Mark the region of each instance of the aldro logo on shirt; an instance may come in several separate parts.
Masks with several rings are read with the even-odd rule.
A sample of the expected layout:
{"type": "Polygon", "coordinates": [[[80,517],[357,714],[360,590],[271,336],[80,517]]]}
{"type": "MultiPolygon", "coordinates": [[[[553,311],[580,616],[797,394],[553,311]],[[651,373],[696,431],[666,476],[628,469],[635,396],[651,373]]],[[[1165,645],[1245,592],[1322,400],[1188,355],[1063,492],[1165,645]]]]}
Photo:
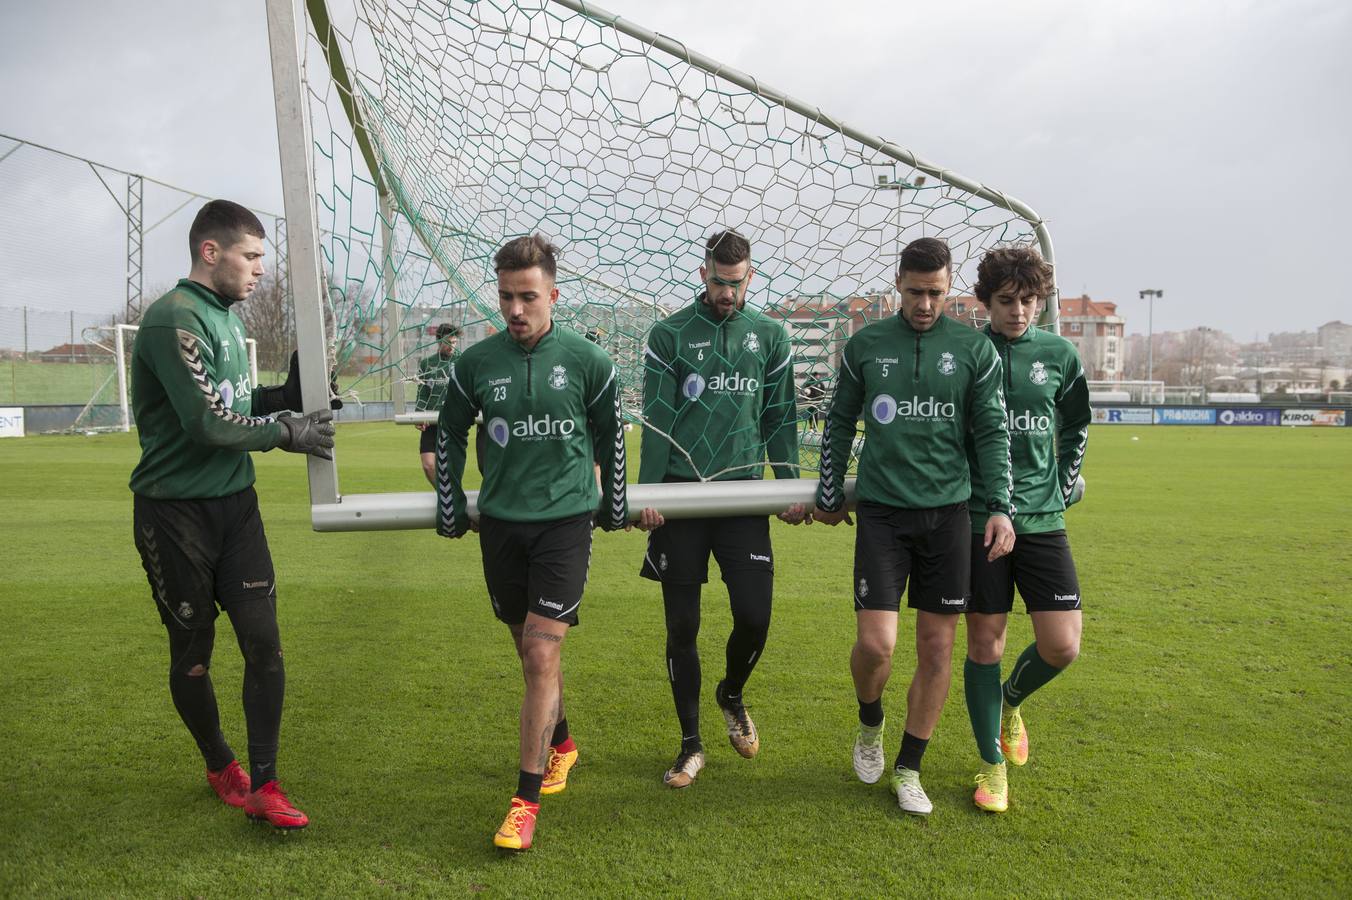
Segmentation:
{"type": "Polygon", "coordinates": [[[576,423],[572,418],[557,419],[548,414],[541,417],[530,415],[524,420],[509,422],[501,417],[495,417],[485,424],[490,439],[499,446],[505,448],[511,439],[542,440],[565,440],[576,432],[576,423]]]}
{"type": "Polygon", "coordinates": [[[1050,431],[1052,424],[1051,417],[1044,415],[1036,415],[1026,409],[1017,413],[1013,410],[1009,410],[1007,414],[1008,431],[1024,433],[1046,433],[1050,431]]]}
{"type": "Polygon", "coordinates": [[[228,379],[224,379],[218,384],[216,389],[221,398],[222,405],[227,408],[232,408],[236,399],[247,400],[251,398],[252,388],[250,376],[246,373],[242,376],[237,385],[228,379]]]}
{"type": "Polygon", "coordinates": [[[682,384],[682,396],[689,401],[697,400],[706,390],[718,393],[752,395],[761,388],[758,379],[746,376],[735,371],[730,373],[717,373],[707,381],[698,373],[690,373],[682,384]]]}
{"type": "Polygon", "coordinates": [[[933,397],[922,399],[917,396],[899,402],[889,394],[878,394],[870,404],[870,411],[875,421],[882,425],[889,424],[898,417],[913,420],[953,420],[956,416],[956,403],[941,401],[933,397]]]}

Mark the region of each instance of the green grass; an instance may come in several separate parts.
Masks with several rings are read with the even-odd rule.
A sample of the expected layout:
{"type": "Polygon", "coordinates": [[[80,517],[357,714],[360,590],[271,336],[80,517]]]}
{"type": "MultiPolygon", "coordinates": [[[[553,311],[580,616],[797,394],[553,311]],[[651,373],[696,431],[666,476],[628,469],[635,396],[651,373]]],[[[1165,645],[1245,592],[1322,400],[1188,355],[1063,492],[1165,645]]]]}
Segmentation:
{"type": "Polygon", "coordinates": [[[114,364],[109,357],[107,362],[94,363],[44,362],[9,359],[0,360],[0,405],[84,404],[97,394],[97,403],[118,404],[118,398],[114,364]]]}
{"type": "MultiPolygon", "coordinates": [[[[673,793],[659,783],[678,741],[662,659],[663,630],[658,587],[636,577],[643,536],[598,534],[582,620],[565,645],[568,715],[583,754],[566,794],[546,799],[534,851],[503,858],[488,844],[514,786],[520,672],[484,594],[476,540],[445,541],[429,533],[314,534],[308,527],[303,460],[276,452],[257,456],[260,495],[278,572],[289,681],[281,763],[284,786],[314,820],[307,832],[283,838],[215,802],[166,691],[167,648],[131,539],[127,475],[137,456],[134,435],[0,440],[4,580],[0,580],[0,896],[484,895],[503,896],[1103,895],[1346,896],[1352,893],[1352,843],[1341,762],[1352,724],[1352,499],[1352,429],[1095,428],[1088,459],[1089,498],[1069,519],[1087,605],[1082,659],[1024,706],[1034,749],[1028,767],[1012,772],[1012,811],[994,818],[970,807],[975,755],[962,701],[961,666],[924,769],[935,812],[928,820],[903,819],[884,788],[856,783],[848,759],[855,709],[846,660],[853,633],[849,587],[852,529],[773,527],[779,570],[771,641],[746,694],[764,741],[758,759],[744,762],[727,746],[707,688],[703,707],[709,764],[693,788],[673,793]]],[[[413,431],[365,423],[340,428],[342,479],[346,491],[421,489],[413,431]]],[[[246,750],[238,698],[241,664],[223,619],[213,671],[227,734],[240,754],[246,750]]],[[[717,580],[707,588],[702,644],[708,689],[717,677],[728,620],[725,591],[717,580]]],[[[913,656],[907,615],[886,700],[895,752],[913,656]]],[[[1026,616],[1013,617],[1010,654],[1031,639],[1026,616]]]]}

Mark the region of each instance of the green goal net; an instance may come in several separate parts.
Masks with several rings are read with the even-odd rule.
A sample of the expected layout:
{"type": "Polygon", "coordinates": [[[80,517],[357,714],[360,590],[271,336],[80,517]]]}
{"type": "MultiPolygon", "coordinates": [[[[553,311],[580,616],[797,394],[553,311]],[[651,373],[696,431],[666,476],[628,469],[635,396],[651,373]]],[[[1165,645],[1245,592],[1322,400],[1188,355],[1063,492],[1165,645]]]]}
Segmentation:
{"type": "MultiPolygon", "coordinates": [[[[696,299],[706,236],[731,227],[750,238],[755,271],[747,304],[783,322],[792,342],[804,475],[818,464],[813,412],[829,392],[845,341],[861,326],[896,311],[893,278],[901,246],[922,235],[946,239],[955,257],[953,314],[969,320],[974,306],[968,288],[981,253],[1000,244],[1035,244],[1051,259],[1050,237],[1039,217],[1021,202],[839,121],[688,48],[586,3],[537,0],[307,0],[305,22],[299,24],[295,106],[304,124],[279,107],[281,129],[305,133],[305,173],[283,153],[293,265],[299,240],[293,207],[296,179],[305,174],[317,245],[324,343],[345,387],[363,400],[391,402],[396,412],[413,412],[419,360],[434,352],[436,326],[447,321],[461,329],[461,348],[501,328],[491,256],[510,237],[541,232],[562,248],[557,322],[596,337],[621,369],[625,418],[642,426],[643,347],[652,324],[696,299]]],[[[279,103],[286,104],[294,85],[280,66],[289,50],[275,23],[291,13],[288,1],[269,0],[279,103]]],[[[336,473],[325,489],[313,489],[313,501],[338,501],[336,473]]]]}

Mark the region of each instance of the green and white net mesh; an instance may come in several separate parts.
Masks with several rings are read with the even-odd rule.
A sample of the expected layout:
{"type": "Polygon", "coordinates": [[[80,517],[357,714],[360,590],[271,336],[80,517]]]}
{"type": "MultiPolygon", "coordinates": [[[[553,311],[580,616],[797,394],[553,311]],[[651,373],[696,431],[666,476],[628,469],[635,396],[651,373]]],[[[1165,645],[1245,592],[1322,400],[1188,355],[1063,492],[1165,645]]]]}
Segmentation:
{"type": "Polygon", "coordinates": [[[1035,243],[1034,223],[933,171],[921,172],[907,151],[852,138],[825,114],[809,115],[722,76],[689,54],[667,51],[588,5],[534,0],[479,2],[308,0],[310,25],[302,54],[310,108],[323,263],[338,363],[359,398],[386,399],[402,384],[411,398],[419,360],[435,351],[435,325],[447,321],[462,328],[461,348],[500,327],[492,255],[510,237],[541,232],[562,248],[557,321],[582,333],[593,329],[623,374],[625,416],[640,419],[644,337],[651,324],[696,298],[705,237],[722,228],[735,228],[751,240],[756,273],[747,303],[784,320],[795,346],[805,470],[815,468],[817,452],[808,421],[816,381],[829,393],[844,342],[861,326],[896,311],[892,283],[900,246],[921,235],[946,239],[955,257],[954,292],[961,304],[982,252],[998,244],[1035,243]],[[386,254],[377,196],[383,186],[393,205],[391,246],[386,254]]]}

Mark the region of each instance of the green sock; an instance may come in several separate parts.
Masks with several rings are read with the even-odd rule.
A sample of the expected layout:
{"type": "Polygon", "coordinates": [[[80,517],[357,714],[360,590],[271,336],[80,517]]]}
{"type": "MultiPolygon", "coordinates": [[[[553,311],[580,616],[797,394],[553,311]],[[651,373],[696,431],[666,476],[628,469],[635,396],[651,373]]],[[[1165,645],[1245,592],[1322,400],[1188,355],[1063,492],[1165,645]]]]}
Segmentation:
{"type": "Polygon", "coordinates": [[[1035,641],[1023,651],[1012,669],[1009,677],[1003,685],[1003,697],[1006,704],[1011,707],[1017,707],[1030,695],[1055,677],[1061,670],[1045,662],[1038,654],[1035,641]]]}
{"type": "Polygon", "coordinates": [[[969,716],[979,752],[984,762],[994,764],[1005,761],[999,747],[1001,712],[1001,700],[1000,663],[980,664],[968,658],[964,664],[964,687],[969,716]]]}

